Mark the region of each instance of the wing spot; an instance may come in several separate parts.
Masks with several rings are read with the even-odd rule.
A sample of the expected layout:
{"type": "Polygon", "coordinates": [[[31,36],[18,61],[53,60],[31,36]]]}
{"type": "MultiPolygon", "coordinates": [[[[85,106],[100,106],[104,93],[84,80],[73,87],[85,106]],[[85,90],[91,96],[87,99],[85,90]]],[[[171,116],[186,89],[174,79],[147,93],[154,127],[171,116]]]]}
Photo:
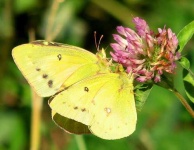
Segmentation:
{"type": "Polygon", "coordinates": [[[62,60],[62,55],[60,54],[57,55],[57,56],[60,62],[61,58],[62,60]]]}
{"type": "Polygon", "coordinates": [[[41,69],[40,68],[36,68],[36,71],[40,71],[41,69]]]}
{"type": "Polygon", "coordinates": [[[107,114],[108,116],[111,112],[111,109],[106,107],[104,110],[105,110],[107,114]]]}
{"type": "Polygon", "coordinates": [[[79,108],[76,106],[73,108],[76,110],[79,108]]]}
{"type": "Polygon", "coordinates": [[[88,87],[84,87],[84,91],[89,92],[89,88],[88,87]]]}
{"type": "Polygon", "coordinates": [[[80,110],[83,112],[87,110],[84,108],[80,110]]]}
{"type": "Polygon", "coordinates": [[[49,88],[52,88],[53,84],[53,81],[51,80],[49,80],[48,83],[49,88]]]}
{"type": "Polygon", "coordinates": [[[43,74],[42,76],[44,79],[48,78],[48,75],[47,74],[43,74]]]}

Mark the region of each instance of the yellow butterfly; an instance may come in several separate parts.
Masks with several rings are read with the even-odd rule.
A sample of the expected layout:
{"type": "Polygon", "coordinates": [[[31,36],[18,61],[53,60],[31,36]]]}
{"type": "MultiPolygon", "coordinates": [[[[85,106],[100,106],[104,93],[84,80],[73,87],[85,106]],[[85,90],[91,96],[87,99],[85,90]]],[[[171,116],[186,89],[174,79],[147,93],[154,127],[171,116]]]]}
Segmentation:
{"type": "Polygon", "coordinates": [[[74,46],[66,45],[53,42],[42,41],[38,40],[31,43],[18,46],[13,49],[12,54],[15,62],[22,73],[29,83],[40,96],[45,97],[52,96],[49,102],[50,108],[51,106],[53,119],[61,128],[70,133],[80,134],[83,133],[92,133],[97,136],[104,139],[119,139],[128,136],[134,132],[136,125],[137,117],[133,89],[133,78],[122,71],[114,71],[111,68],[111,62],[107,60],[104,50],[98,51],[96,55],[85,50],[74,46]]]}

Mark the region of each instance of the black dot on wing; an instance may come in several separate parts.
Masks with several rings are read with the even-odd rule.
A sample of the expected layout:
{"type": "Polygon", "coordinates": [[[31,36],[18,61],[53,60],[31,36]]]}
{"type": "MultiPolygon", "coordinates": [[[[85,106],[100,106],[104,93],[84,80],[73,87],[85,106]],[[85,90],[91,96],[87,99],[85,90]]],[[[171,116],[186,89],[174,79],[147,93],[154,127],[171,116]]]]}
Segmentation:
{"type": "Polygon", "coordinates": [[[48,78],[48,75],[47,74],[43,74],[42,76],[44,79],[48,78]]]}
{"type": "Polygon", "coordinates": [[[48,83],[49,88],[52,88],[53,84],[53,81],[51,80],[49,80],[48,83]]]}
{"type": "Polygon", "coordinates": [[[61,58],[62,60],[62,55],[60,54],[57,55],[57,56],[60,62],[61,58]]]}
{"type": "Polygon", "coordinates": [[[40,71],[41,69],[40,68],[36,68],[36,71],[40,71]]]}
{"type": "Polygon", "coordinates": [[[77,107],[76,105],[74,108],[75,110],[79,108],[77,107]]]}
{"type": "Polygon", "coordinates": [[[82,113],[83,112],[87,110],[84,108],[81,109],[82,113]]]}
{"type": "Polygon", "coordinates": [[[89,88],[88,87],[84,87],[84,91],[89,92],[89,88]]]}

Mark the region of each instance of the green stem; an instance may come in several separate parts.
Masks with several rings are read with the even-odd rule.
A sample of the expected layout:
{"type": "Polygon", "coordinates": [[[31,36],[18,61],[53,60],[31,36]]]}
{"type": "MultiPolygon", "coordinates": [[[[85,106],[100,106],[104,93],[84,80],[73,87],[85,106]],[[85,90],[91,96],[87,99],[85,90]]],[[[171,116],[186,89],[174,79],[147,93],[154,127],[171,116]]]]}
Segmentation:
{"type": "Polygon", "coordinates": [[[190,105],[189,104],[181,94],[174,88],[173,81],[171,76],[163,76],[163,82],[162,82],[158,84],[156,84],[164,88],[169,90],[175,94],[177,98],[178,98],[189,113],[194,119],[194,112],[190,105]]]}
{"type": "Polygon", "coordinates": [[[175,89],[173,90],[171,90],[181,102],[183,105],[193,118],[194,118],[194,112],[190,105],[188,103],[180,93],[175,89]]]}
{"type": "Polygon", "coordinates": [[[76,135],[74,136],[77,143],[78,149],[81,150],[87,150],[84,139],[82,135],[76,135]]]}

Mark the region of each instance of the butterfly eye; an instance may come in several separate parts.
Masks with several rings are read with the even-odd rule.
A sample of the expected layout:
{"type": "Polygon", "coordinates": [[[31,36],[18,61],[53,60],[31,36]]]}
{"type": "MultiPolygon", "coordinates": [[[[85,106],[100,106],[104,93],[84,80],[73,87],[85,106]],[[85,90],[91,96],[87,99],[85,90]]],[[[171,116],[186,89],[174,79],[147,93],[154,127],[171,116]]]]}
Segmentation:
{"type": "Polygon", "coordinates": [[[89,88],[88,87],[84,87],[84,91],[89,92],[89,88]]]}

